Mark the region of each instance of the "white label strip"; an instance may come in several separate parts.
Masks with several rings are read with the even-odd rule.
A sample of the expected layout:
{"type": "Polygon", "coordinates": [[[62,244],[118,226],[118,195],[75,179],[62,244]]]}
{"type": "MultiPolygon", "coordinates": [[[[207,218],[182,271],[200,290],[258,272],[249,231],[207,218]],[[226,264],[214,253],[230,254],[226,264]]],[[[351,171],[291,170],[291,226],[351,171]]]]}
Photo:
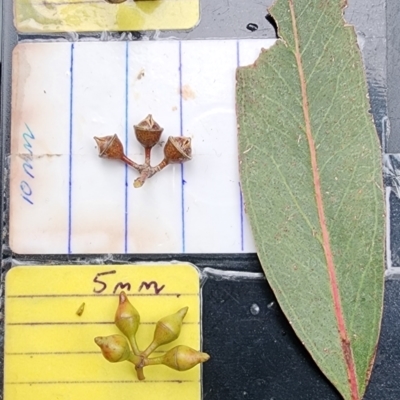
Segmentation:
{"type": "MultiPolygon", "coordinates": [[[[23,254],[132,253],[225,253],[254,252],[255,248],[244,210],[239,183],[236,120],[235,113],[235,67],[254,63],[262,48],[270,48],[274,40],[210,41],[172,41],[105,43],[27,43],[16,46],[13,59],[13,102],[10,167],[10,246],[14,252],[23,254]],[[132,188],[137,172],[116,161],[99,158],[93,136],[103,136],[116,133],[122,141],[129,156],[142,163],[144,150],[134,137],[133,126],[150,113],[164,128],[163,137],[184,135],[192,137],[193,159],[182,165],[170,166],[149,180],[139,189],[132,188]]],[[[152,153],[152,164],[162,160],[162,147],[156,146],[152,153]]]]}

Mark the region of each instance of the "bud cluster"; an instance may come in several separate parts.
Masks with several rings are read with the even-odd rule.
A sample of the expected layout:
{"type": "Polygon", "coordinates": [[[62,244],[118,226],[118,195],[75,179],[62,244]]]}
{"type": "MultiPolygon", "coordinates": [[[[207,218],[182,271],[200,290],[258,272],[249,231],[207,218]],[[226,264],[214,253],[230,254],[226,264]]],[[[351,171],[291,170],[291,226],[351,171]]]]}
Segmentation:
{"type": "Polygon", "coordinates": [[[123,145],[116,134],[102,137],[94,137],[98,147],[100,157],[120,160],[138,171],[140,175],[134,182],[134,187],[138,188],[142,186],[146,180],[170,164],[181,163],[191,160],[191,138],[182,136],[174,137],[170,136],[167,141],[164,147],[164,158],[157,166],[151,167],[151,150],[160,140],[163,129],[153,118],[150,113],[145,119],[138,124],[134,126],[134,130],[137,141],[145,148],[145,159],[144,164],[139,164],[128,158],[124,151],[123,145]]]}
{"type": "Polygon", "coordinates": [[[152,358],[148,358],[158,347],[170,343],[178,338],[180,334],[183,320],[187,313],[188,307],[182,308],[175,313],[162,318],[157,322],[152,342],[144,351],[140,351],[137,345],[136,336],[140,323],[140,316],[138,312],[135,308],[129,301],[124,291],[119,294],[119,304],[115,316],[115,324],[123,335],[113,335],[105,337],[97,337],[93,340],[101,349],[103,356],[110,362],[130,361],[135,367],[139,381],[144,379],[143,367],[154,365],[164,365],[169,367],[178,371],[184,371],[192,368],[200,363],[206,362],[210,357],[208,354],[197,351],[187,346],[179,345],[171,349],[161,356],[152,358]]]}

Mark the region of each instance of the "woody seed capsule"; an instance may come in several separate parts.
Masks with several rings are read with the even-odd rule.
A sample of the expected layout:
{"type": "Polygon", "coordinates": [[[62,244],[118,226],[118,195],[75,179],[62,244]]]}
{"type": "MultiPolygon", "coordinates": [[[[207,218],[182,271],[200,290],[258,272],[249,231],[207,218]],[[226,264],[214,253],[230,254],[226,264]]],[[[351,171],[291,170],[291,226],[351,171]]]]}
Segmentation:
{"type": "Polygon", "coordinates": [[[146,118],[136,125],[134,125],[134,129],[137,140],[146,148],[151,148],[155,146],[159,141],[163,130],[157,122],[153,118],[150,113],[146,118]]]}
{"type": "Polygon", "coordinates": [[[123,159],[124,155],[124,151],[123,146],[120,140],[116,134],[102,137],[94,137],[99,149],[99,157],[114,159],[123,159]]]}
{"type": "Polygon", "coordinates": [[[164,157],[168,164],[173,163],[182,163],[191,160],[191,155],[192,151],[191,146],[191,138],[182,136],[174,137],[170,136],[164,148],[164,157]]]}

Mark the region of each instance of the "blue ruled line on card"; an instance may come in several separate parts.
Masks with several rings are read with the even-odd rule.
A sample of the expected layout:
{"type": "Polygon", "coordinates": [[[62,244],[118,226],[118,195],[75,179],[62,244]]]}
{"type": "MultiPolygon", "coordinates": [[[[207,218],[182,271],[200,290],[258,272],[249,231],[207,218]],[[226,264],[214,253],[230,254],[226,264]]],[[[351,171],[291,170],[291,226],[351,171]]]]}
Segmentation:
{"type": "MultiPolygon", "coordinates": [[[[240,210],[240,225],[241,251],[244,251],[244,212],[243,199],[241,187],[240,182],[239,183],[239,190],[240,210]]],[[[240,65],[240,45],[239,41],[236,41],[236,62],[238,68],[240,65]]]]}
{"type": "MultiPolygon", "coordinates": [[[[184,165],[182,164],[180,165],[181,171],[181,215],[182,247],[182,253],[186,253],[185,232],[185,205],[184,186],[185,182],[184,177],[184,165]]],[[[180,136],[183,136],[183,116],[182,81],[182,43],[183,42],[179,41],[179,85],[180,91],[179,89],[180,97],[180,136]]]]}
{"type": "MultiPolygon", "coordinates": [[[[125,150],[127,153],[128,145],[128,119],[129,97],[129,42],[126,42],[125,49],[125,150]]],[[[128,251],[128,166],[129,165],[125,164],[125,194],[124,217],[124,252],[127,253],[128,251]]]]}
{"type": "Polygon", "coordinates": [[[72,161],[73,139],[73,95],[74,73],[74,45],[72,42],[70,53],[70,99],[69,138],[69,169],[68,202],[68,254],[71,254],[71,247],[72,225],[72,161]]]}

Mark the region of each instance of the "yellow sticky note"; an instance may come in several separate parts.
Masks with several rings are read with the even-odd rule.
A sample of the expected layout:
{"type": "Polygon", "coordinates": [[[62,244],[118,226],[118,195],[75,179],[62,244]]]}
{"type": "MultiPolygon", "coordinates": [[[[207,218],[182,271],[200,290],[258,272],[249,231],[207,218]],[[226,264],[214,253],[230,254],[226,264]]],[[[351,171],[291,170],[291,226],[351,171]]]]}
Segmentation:
{"type": "Polygon", "coordinates": [[[15,0],[15,25],[18,31],[23,32],[82,32],[105,31],[129,31],[152,30],[170,30],[189,29],[195,26],[199,19],[199,0],[144,0],[134,1],[130,0],[119,4],[111,4],[103,0],[15,0]]]}
{"type": "Polygon", "coordinates": [[[132,364],[127,362],[111,363],[104,359],[98,347],[94,342],[94,337],[120,333],[113,321],[118,302],[118,293],[123,289],[142,317],[137,336],[138,347],[142,350],[151,342],[155,325],[158,319],[175,312],[186,305],[189,309],[183,324],[180,337],[174,342],[157,349],[153,356],[159,356],[165,351],[181,343],[200,350],[200,304],[198,271],[194,266],[187,264],[151,264],[123,266],[42,266],[18,267],[11,269],[6,278],[4,400],[80,400],[84,399],[111,400],[119,399],[174,400],[178,399],[197,400],[201,399],[201,365],[182,373],[163,366],[150,366],[145,368],[146,381],[138,381],[132,364]],[[78,316],[77,311],[85,303],[82,314],[78,316]]]}

